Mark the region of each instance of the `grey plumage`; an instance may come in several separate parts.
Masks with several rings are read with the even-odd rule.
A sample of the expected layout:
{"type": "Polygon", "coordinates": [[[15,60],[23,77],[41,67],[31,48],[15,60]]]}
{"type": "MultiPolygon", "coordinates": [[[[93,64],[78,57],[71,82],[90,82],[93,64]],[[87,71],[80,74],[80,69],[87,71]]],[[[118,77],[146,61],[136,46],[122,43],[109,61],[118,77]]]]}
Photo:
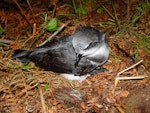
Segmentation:
{"type": "Polygon", "coordinates": [[[102,65],[107,61],[109,54],[109,48],[108,43],[105,37],[105,34],[91,27],[86,26],[88,27],[83,27],[76,30],[73,34],[69,36],[65,36],[58,39],[55,39],[50,42],[49,42],[42,46],[33,49],[28,51],[20,50],[15,52],[12,58],[22,62],[28,62],[32,61],[33,62],[38,66],[45,69],[46,70],[50,70],[55,72],[62,73],[73,74],[77,76],[83,75],[88,73],[91,74],[97,73],[101,71],[96,69],[97,67],[102,65]]]}

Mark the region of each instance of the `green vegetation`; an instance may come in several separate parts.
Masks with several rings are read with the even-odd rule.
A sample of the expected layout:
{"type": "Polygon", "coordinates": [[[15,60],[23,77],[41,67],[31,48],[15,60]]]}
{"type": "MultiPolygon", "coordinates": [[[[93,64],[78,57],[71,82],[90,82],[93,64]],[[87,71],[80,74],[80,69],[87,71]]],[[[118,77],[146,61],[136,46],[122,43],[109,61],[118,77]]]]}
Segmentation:
{"type": "Polygon", "coordinates": [[[48,17],[47,13],[43,12],[41,16],[43,22],[47,22],[47,15],[48,17]]]}
{"type": "Polygon", "coordinates": [[[75,0],[72,0],[73,6],[74,9],[76,14],[83,15],[87,13],[86,11],[83,7],[82,3],[80,1],[80,6],[78,8],[76,5],[75,0]]]}
{"type": "Polygon", "coordinates": [[[4,43],[2,42],[0,42],[0,46],[4,46],[4,43]]]}
{"type": "Polygon", "coordinates": [[[28,63],[24,63],[21,65],[16,67],[22,69],[23,70],[27,70],[32,69],[37,67],[35,66],[32,67],[28,65],[28,63]]]}
{"type": "Polygon", "coordinates": [[[146,53],[150,55],[150,41],[149,43],[150,37],[150,31],[146,36],[138,35],[135,36],[138,38],[138,42],[136,42],[135,46],[134,55],[133,56],[134,60],[137,60],[139,56],[139,48],[142,47],[145,51],[146,53]]]}
{"type": "Polygon", "coordinates": [[[2,28],[0,30],[0,35],[6,32],[6,30],[2,28]]]}
{"type": "Polygon", "coordinates": [[[46,30],[52,32],[58,29],[57,25],[58,23],[57,24],[57,19],[56,18],[52,18],[47,24],[46,26],[46,30]]]}
{"type": "Polygon", "coordinates": [[[45,83],[47,84],[44,84],[44,89],[45,91],[49,89],[49,84],[45,83]]]}
{"type": "MultiPolygon", "coordinates": [[[[105,28],[105,27],[110,28],[115,28],[116,30],[116,35],[118,35],[127,31],[129,27],[138,27],[139,21],[142,16],[143,12],[145,11],[150,12],[150,2],[148,0],[144,0],[146,1],[142,3],[137,6],[136,9],[137,11],[132,15],[130,15],[132,16],[127,18],[129,19],[123,20],[122,21],[118,18],[117,13],[117,12],[114,6],[113,2],[108,1],[108,4],[112,5],[113,11],[115,13],[111,13],[109,9],[108,9],[104,6],[102,6],[103,8],[111,18],[112,20],[113,18],[113,21],[101,22],[98,24],[101,26],[105,28]]],[[[100,13],[101,13],[101,10],[103,9],[98,9],[97,12],[100,13]]]]}
{"type": "Polygon", "coordinates": [[[115,56],[114,59],[115,62],[118,62],[119,61],[119,57],[117,56],[115,56]]]}
{"type": "MultiPolygon", "coordinates": [[[[6,30],[2,28],[0,28],[0,35],[6,32],[6,30]]],[[[0,46],[4,46],[4,43],[2,42],[0,42],[0,46]]]]}
{"type": "Polygon", "coordinates": [[[150,4],[149,0],[144,0],[146,1],[142,4],[138,5],[136,9],[140,12],[144,11],[145,10],[146,11],[150,11],[150,4]]]}
{"type": "Polygon", "coordinates": [[[23,30],[30,31],[32,31],[32,27],[30,26],[28,27],[24,27],[23,30]]]}
{"type": "Polygon", "coordinates": [[[103,12],[103,8],[99,7],[97,10],[97,13],[101,14],[103,12]]]}

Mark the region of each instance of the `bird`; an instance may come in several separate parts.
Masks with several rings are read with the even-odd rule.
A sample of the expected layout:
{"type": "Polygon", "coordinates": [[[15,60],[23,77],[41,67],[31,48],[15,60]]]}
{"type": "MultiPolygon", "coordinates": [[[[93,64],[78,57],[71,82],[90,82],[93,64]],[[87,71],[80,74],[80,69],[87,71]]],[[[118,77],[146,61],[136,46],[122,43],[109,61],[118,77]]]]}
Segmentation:
{"type": "Polygon", "coordinates": [[[12,59],[23,62],[33,62],[36,64],[35,65],[48,71],[52,71],[60,74],[67,79],[72,80],[77,80],[82,82],[84,80],[88,77],[94,74],[96,74],[103,71],[104,68],[97,68],[102,66],[108,59],[109,55],[109,46],[108,42],[104,33],[92,27],[88,26],[84,26],[75,30],[75,32],[71,35],[62,36],[62,37],[54,39],[41,46],[34,48],[30,50],[15,50],[14,54],[12,55],[12,59]]]}

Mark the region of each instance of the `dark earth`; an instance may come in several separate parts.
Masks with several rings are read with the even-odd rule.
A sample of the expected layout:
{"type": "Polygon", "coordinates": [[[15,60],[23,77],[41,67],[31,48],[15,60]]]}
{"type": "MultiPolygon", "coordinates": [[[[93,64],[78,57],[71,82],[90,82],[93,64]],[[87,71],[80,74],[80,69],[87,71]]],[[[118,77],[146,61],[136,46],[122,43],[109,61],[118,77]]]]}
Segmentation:
{"type": "Polygon", "coordinates": [[[58,0],[60,1],[52,0],[34,0],[30,1],[26,0],[23,1],[19,0],[1,0],[0,3],[0,113],[76,113],[150,113],[150,4],[149,0],[105,0],[101,1],[95,0],[58,0]],[[65,23],[65,27],[53,38],[58,38],[62,36],[71,34],[78,28],[82,26],[90,26],[102,31],[106,34],[110,47],[110,55],[108,61],[102,66],[108,70],[91,76],[81,83],[77,81],[69,81],[63,78],[57,73],[46,71],[36,66],[32,63],[26,64],[10,59],[15,49],[22,49],[29,50],[39,45],[56,31],[50,32],[45,29],[45,27],[51,18],[56,18],[58,22],[57,27],[61,27],[65,23]],[[135,64],[140,61],[142,62],[119,75],[118,73],[124,70],[135,64]]]}

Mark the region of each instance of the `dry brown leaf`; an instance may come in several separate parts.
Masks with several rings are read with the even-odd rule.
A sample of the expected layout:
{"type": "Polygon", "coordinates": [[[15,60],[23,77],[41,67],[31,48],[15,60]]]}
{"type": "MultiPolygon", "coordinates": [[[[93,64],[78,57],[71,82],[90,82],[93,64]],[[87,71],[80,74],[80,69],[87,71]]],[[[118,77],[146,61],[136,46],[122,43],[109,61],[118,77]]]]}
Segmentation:
{"type": "Polygon", "coordinates": [[[89,104],[93,104],[97,102],[99,100],[99,96],[97,97],[95,97],[88,101],[86,102],[89,104]]]}
{"type": "Polygon", "coordinates": [[[10,44],[12,49],[15,50],[22,48],[21,47],[21,43],[17,41],[12,41],[11,44],[10,44]]]}
{"type": "Polygon", "coordinates": [[[117,96],[121,98],[122,97],[128,97],[129,93],[130,95],[129,91],[125,90],[121,90],[119,91],[115,91],[115,95],[117,98],[117,96]]]}
{"type": "Polygon", "coordinates": [[[82,101],[80,105],[84,110],[86,107],[84,101],[83,103],[82,101]]]}

